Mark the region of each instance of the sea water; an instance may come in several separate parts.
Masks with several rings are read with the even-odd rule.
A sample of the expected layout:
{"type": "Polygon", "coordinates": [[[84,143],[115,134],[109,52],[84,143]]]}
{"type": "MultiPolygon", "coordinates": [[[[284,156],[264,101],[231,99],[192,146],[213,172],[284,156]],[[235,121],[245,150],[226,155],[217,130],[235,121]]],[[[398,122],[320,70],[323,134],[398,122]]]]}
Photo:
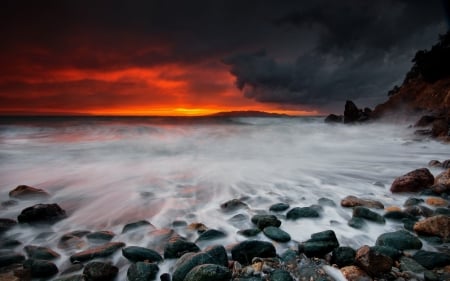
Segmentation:
{"type": "MultiPolygon", "coordinates": [[[[333,200],[336,206],[324,206],[320,218],[291,221],[285,219],[286,212],[276,214],[282,221],[281,228],[290,234],[293,240],[288,243],[275,243],[278,252],[308,239],[312,233],[330,229],[334,230],[341,245],[357,248],[363,245],[373,245],[381,233],[402,229],[402,223],[388,222],[382,226],[371,222],[364,229],[354,229],[347,225],[352,210],[340,207],[340,200],[348,195],[379,200],[386,206],[401,206],[408,195],[394,195],[388,190],[395,178],[417,168],[425,167],[431,159],[444,160],[450,158],[448,146],[433,140],[416,139],[411,128],[404,124],[329,125],[320,117],[276,118],[127,118],[100,117],[42,118],[4,118],[0,125],[0,197],[2,202],[9,199],[8,192],[18,185],[24,184],[45,190],[52,195],[44,200],[19,200],[17,205],[2,208],[0,217],[16,219],[22,209],[38,203],[57,203],[68,213],[68,218],[46,228],[22,225],[11,230],[5,235],[22,241],[23,245],[34,244],[49,246],[63,254],[57,265],[64,266],[72,252],[55,248],[62,234],[75,230],[109,230],[117,234],[113,241],[145,247],[152,245],[152,235],[145,233],[137,237],[120,233],[126,223],[146,219],[159,229],[171,228],[190,241],[195,241],[199,234],[184,227],[172,227],[173,221],[183,221],[189,224],[198,222],[228,234],[223,239],[199,243],[201,248],[214,244],[230,245],[249,238],[236,234],[238,230],[253,227],[250,219],[253,215],[267,212],[273,203],[286,202],[292,207],[304,207],[316,204],[321,197],[333,200]],[[223,212],[219,206],[230,199],[240,199],[249,206],[232,212],[223,212]],[[45,238],[37,242],[36,237],[43,232],[45,238]],[[229,220],[238,214],[238,220],[229,220]]],[[[271,241],[261,233],[255,239],[271,241]]],[[[429,168],[435,176],[441,171],[437,168],[429,168]]],[[[122,259],[118,253],[113,259],[117,262],[122,259]]],[[[121,268],[122,276],[127,269],[121,268]]],[[[426,248],[432,249],[431,245],[425,244],[426,248]]]]}

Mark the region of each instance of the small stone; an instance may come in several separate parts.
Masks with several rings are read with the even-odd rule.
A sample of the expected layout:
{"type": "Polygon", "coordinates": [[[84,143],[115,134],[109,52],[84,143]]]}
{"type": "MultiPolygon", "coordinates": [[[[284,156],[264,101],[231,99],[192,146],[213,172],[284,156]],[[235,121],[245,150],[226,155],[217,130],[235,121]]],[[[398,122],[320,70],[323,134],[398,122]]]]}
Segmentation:
{"type": "Polygon", "coordinates": [[[11,199],[11,200],[2,201],[0,205],[0,206],[8,208],[6,207],[10,207],[18,205],[19,203],[18,201],[14,200],[11,199]]]}
{"type": "Polygon", "coordinates": [[[165,247],[164,252],[164,258],[167,259],[175,258],[179,258],[186,253],[191,252],[195,253],[200,251],[200,248],[194,243],[190,242],[180,239],[177,240],[173,242],[169,242],[165,247]]]}
{"type": "Polygon", "coordinates": [[[414,231],[419,234],[438,236],[447,239],[450,234],[450,217],[443,215],[437,215],[423,220],[418,222],[414,226],[414,231]]]}
{"type": "Polygon", "coordinates": [[[438,207],[444,207],[448,206],[448,204],[447,200],[444,199],[439,197],[430,197],[426,199],[425,203],[431,206],[438,207]]]}
{"type": "Polygon", "coordinates": [[[248,205],[240,200],[238,199],[234,199],[230,200],[221,204],[220,207],[222,211],[227,212],[232,212],[241,209],[248,209],[248,205]]]}
{"type": "Polygon", "coordinates": [[[159,268],[156,264],[152,263],[142,262],[137,262],[132,264],[131,264],[127,272],[127,277],[128,281],[140,281],[155,280],[157,274],[159,270],[159,268]]]}
{"type": "Polygon", "coordinates": [[[83,271],[84,276],[85,274],[86,281],[110,281],[114,280],[118,273],[118,267],[114,266],[109,263],[101,262],[95,262],[95,261],[87,264],[83,271]]]}
{"type": "Polygon", "coordinates": [[[0,234],[9,230],[16,225],[17,225],[17,221],[16,221],[12,219],[4,218],[0,218],[0,234]]]}
{"type": "Polygon", "coordinates": [[[123,248],[122,251],[122,255],[126,258],[132,262],[144,261],[153,262],[161,262],[163,259],[156,251],[149,249],[141,247],[135,246],[128,246],[130,247],[123,248]]]}
{"type": "Polygon", "coordinates": [[[84,281],[86,280],[84,276],[80,274],[75,274],[77,275],[73,275],[62,277],[55,279],[53,280],[56,281],[84,281]]]}
{"type": "Polygon", "coordinates": [[[352,265],[353,265],[355,261],[355,258],[356,252],[353,248],[349,247],[338,247],[333,250],[332,255],[332,263],[336,264],[339,268],[347,266],[352,265]]]}
{"type": "Polygon", "coordinates": [[[450,185],[438,184],[436,184],[430,187],[431,193],[431,195],[437,195],[450,194],[450,185]]]}
{"type": "Polygon", "coordinates": [[[187,222],[183,220],[176,220],[172,222],[172,226],[175,227],[185,227],[187,226],[187,222]]]}
{"type": "Polygon", "coordinates": [[[196,240],[196,242],[207,241],[224,238],[225,237],[228,235],[222,231],[214,229],[209,229],[200,234],[200,235],[196,240]]]}
{"type": "Polygon", "coordinates": [[[353,209],[353,217],[357,217],[365,219],[371,221],[381,224],[383,224],[385,223],[385,219],[380,215],[379,214],[372,211],[367,208],[358,206],[353,209]]]}
{"type": "Polygon", "coordinates": [[[433,210],[425,206],[417,205],[413,206],[410,206],[405,209],[404,212],[413,216],[420,216],[429,217],[433,215],[433,210]]]}
{"type": "Polygon", "coordinates": [[[266,258],[271,257],[276,257],[276,252],[275,248],[272,243],[264,241],[246,240],[236,245],[231,249],[232,259],[244,265],[249,265],[254,257],[266,258]]]}
{"type": "Polygon", "coordinates": [[[384,273],[390,272],[393,265],[393,262],[391,258],[380,253],[365,245],[358,249],[356,253],[355,262],[359,267],[373,276],[378,276],[384,273]]]}
{"type": "Polygon", "coordinates": [[[449,265],[450,265],[450,255],[448,254],[435,252],[420,250],[419,249],[412,257],[414,260],[423,266],[428,269],[433,269],[439,267],[443,267],[449,265]]]}
{"type": "Polygon", "coordinates": [[[436,176],[434,183],[436,185],[442,185],[448,187],[450,187],[450,169],[448,169],[436,176]]]}
{"type": "Polygon", "coordinates": [[[391,211],[384,214],[384,218],[392,220],[396,220],[400,221],[404,219],[417,220],[415,217],[407,213],[400,211],[391,211]]]}
{"type": "Polygon", "coordinates": [[[336,205],[336,203],[332,200],[331,199],[322,197],[318,199],[318,204],[322,205],[320,206],[324,206],[335,207],[336,205]]]}
{"type": "Polygon", "coordinates": [[[106,244],[91,248],[74,254],[70,257],[70,261],[73,263],[77,262],[82,262],[101,257],[107,257],[115,253],[116,251],[125,246],[125,243],[119,242],[111,242],[106,244]]]}
{"type": "Polygon", "coordinates": [[[442,163],[440,161],[436,160],[430,160],[428,164],[429,167],[442,167],[442,163]]]}
{"type": "Polygon", "coordinates": [[[354,265],[350,266],[347,266],[340,269],[340,270],[346,279],[348,281],[372,281],[372,278],[363,270],[356,266],[352,266],[354,265]]]}
{"type": "Polygon", "coordinates": [[[341,206],[346,207],[352,207],[361,206],[369,208],[373,208],[382,209],[384,208],[384,206],[381,202],[374,200],[367,199],[363,199],[353,196],[348,196],[341,200],[341,206]]]}
{"type": "Polygon", "coordinates": [[[54,223],[62,219],[66,218],[66,213],[59,205],[55,204],[38,204],[24,209],[18,217],[19,224],[20,223],[39,224],[43,223],[48,224],[54,223]]]}
{"type": "Polygon", "coordinates": [[[389,213],[390,212],[401,212],[401,208],[397,206],[388,206],[390,207],[386,207],[385,210],[385,211],[389,213]]]}
{"type": "Polygon", "coordinates": [[[202,264],[204,265],[199,265],[190,270],[183,281],[208,281],[212,280],[219,281],[227,281],[231,280],[232,275],[230,270],[224,266],[213,264],[202,264]]]}
{"type": "Polygon", "coordinates": [[[242,225],[246,225],[249,220],[249,216],[244,214],[236,214],[227,220],[229,223],[237,228],[241,227],[242,225]]]}
{"type": "Polygon", "coordinates": [[[290,208],[290,205],[286,203],[277,203],[272,205],[271,205],[269,209],[270,211],[275,212],[282,212],[290,208]]]}
{"type": "Polygon", "coordinates": [[[51,262],[46,260],[32,259],[27,259],[23,264],[24,269],[29,269],[33,278],[43,278],[50,277],[58,273],[58,269],[55,264],[51,262]]]}
{"type": "Polygon", "coordinates": [[[398,260],[402,254],[402,252],[401,251],[391,247],[387,246],[375,246],[371,247],[372,250],[379,253],[389,257],[393,260],[398,260]]]}
{"type": "Polygon", "coordinates": [[[312,234],[310,239],[299,245],[299,252],[303,252],[306,256],[311,257],[320,257],[332,251],[336,248],[339,247],[339,243],[335,235],[334,231],[330,230],[324,231],[312,234]]]}
{"type": "Polygon", "coordinates": [[[87,243],[81,238],[90,232],[88,231],[72,231],[74,232],[67,233],[63,235],[60,239],[58,243],[58,248],[68,250],[80,249],[84,247],[87,243]]]}
{"type": "Polygon", "coordinates": [[[353,217],[348,221],[348,225],[353,228],[358,229],[360,229],[366,226],[367,225],[364,219],[357,217],[353,217]]]}
{"type": "Polygon", "coordinates": [[[2,240],[0,240],[0,249],[3,249],[14,248],[22,244],[21,243],[19,240],[8,238],[2,238],[2,240]]]}
{"type": "Polygon", "coordinates": [[[413,259],[405,256],[401,256],[399,262],[400,260],[400,269],[403,271],[408,271],[416,273],[422,273],[427,270],[413,259]]]}
{"type": "Polygon", "coordinates": [[[258,235],[261,231],[261,230],[256,228],[253,228],[249,229],[239,230],[237,233],[243,236],[248,237],[253,237],[258,235]]]}
{"type": "Polygon", "coordinates": [[[192,230],[196,230],[199,233],[201,233],[207,230],[208,228],[207,226],[202,223],[192,223],[188,225],[188,229],[192,230]]]}
{"type": "Polygon", "coordinates": [[[125,233],[131,231],[135,231],[139,229],[144,227],[146,228],[150,228],[151,230],[155,230],[156,228],[151,223],[146,220],[140,220],[138,221],[126,224],[123,228],[121,233],[125,233]]]}
{"type": "Polygon", "coordinates": [[[96,231],[98,232],[93,232],[86,235],[86,238],[90,240],[97,240],[108,241],[112,240],[115,235],[113,232],[109,231],[96,231]]]}
{"type": "Polygon", "coordinates": [[[25,259],[25,257],[21,254],[13,252],[8,252],[0,252],[0,267],[4,267],[13,264],[18,263],[22,263],[25,259]]]}
{"type": "Polygon", "coordinates": [[[450,209],[448,208],[436,208],[434,212],[434,215],[445,215],[450,217],[450,209]]]}
{"type": "Polygon", "coordinates": [[[391,186],[390,190],[394,193],[399,192],[417,192],[429,187],[434,184],[434,177],[427,168],[420,168],[422,169],[417,169],[395,179],[391,186]]]}
{"type": "Polygon", "coordinates": [[[285,270],[281,269],[276,269],[270,273],[269,277],[269,281],[294,281],[294,280],[289,272],[285,270]]]}
{"type": "Polygon", "coordinates": [[[256,215],[251,218],[252,223],[253,223],[261,230],[269,226],[279,227],[281,224],[281,222],[276,216],[272,215],[256,215]]]}
{"type": "Polygon", "coordinates": [[[287,219],[294,220],[302,218],[313,218],[320,217],[320,214],[314,209],[310,207],[296,207],[290,210],[289,210],[286,216],[287,219]]]}
{"type": "Polygon", "coordinates": [[[15,198],[21,199],[42,198],[48,197],[49,195],[47,192],[42,189],[40,189],[25,185],[19,185],[14,189],[9,192],[9,196],[15,198]]]}
{"type": "Polygon", "coordinates": [[[161,281],[171,281],[171,277],[169,273],[163,273],[162,275],[161,273],[160,280],[161,281]]]}
{"type": "Polygon", "coordinates": [[[277,227],[272,226],[268,226],[263,229],[263,233],[269,238],[275,241],[280,242],[287,242],[291,240],[291,236],[286,232],[282,230],[277,227]]]}
{"type": "Polygon", "coordinates": [[[405,202],[403,206],[405,206],[405,207],[417,205],[424,202],[424,200],[419,198],[408,198],[405,202]]]}
{"type": "Polygon", "coordinates": [[[24,249],[30,259],[51,260],[58,258],[60,255],[51,249],[46,247],[42,247],[33,245],[29,245],[24,247],[24,249]]]}
{"type": "Polygon", "coordinates": [[[417,237],[406,231],[401,230],[399,231],[385,233],[379,236],[376,241],[376,246],[388,246],[399,250],[418,249],[422,248],[422,243],[417,237]]]}

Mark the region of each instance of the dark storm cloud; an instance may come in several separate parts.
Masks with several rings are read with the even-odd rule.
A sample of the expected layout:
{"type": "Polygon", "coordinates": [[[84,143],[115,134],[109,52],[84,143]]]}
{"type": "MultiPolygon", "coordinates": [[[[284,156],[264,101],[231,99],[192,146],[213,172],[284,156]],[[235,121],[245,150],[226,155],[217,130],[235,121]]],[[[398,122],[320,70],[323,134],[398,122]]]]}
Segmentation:
{"type": "MultiPolygon", "coordinates": [[[[0,3],[0,31],[3,38],[0,47],[0,82],[5,79],[9,83],[32,78],[33,73],[49,69],[113,70],[135,67],[152,67],[169,63],[191,65],[221,61],[225,62],[236,79],[236,86],[250,99],[287,105],[306,105],[327,108],[350,98],[372,105],[385,99],[386,93],[395,83],[400,83],[410,65],[410,60],[417,49],[430,47],[443,31],[444,9],[441,1],[418,1],[396,0],[366,1],[353,0],[339,1],[211,1],[207,0],[187,1],[147,1],[139,0],[128,3],[121,1],[7,1],[0,3]]],[[[198,88],[202,88],[205,83],[199,80],[198,88]]]]}

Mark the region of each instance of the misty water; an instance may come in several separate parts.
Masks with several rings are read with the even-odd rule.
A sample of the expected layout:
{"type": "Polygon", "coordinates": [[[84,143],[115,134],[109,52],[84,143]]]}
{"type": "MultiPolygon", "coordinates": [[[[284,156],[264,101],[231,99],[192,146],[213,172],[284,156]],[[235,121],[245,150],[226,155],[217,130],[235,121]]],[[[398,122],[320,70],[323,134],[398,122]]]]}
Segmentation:
{"type": "MultiPolygon", "coordinates": [[[[21,240],[23,245],[36,244],[52,247],[64,256],[56,262],[58,266],[65,266],[68,256],[90,245],[84,245],[79,249],[66,251],[56,246],[62,234],[74,230],[110,230],[117,234],[113,240],[125,242],[129,246],[154,246],[152,233],[120,234],[125,223],[143,219],[148,220],[158,229],[171,228],[191,241],[195,241],[199,234],[182,226],[172,226],[173,221],[198,222],[227,233],[227,238],[199,243],[201,248],[217,243],[227,245],[248,239],[235,233],[239,230],[252,227],[250,219],[255,214],[266,212],[272,204],[282,202],[289,203],[291,207],[303,207],[317,204],[319,198],[328,198],[336,203],[336,207],[325,205],[320,218],[291,221],[284,219],[285,212],[277,214],[282,222],[281,228],[289,233],[294,241],[287,243],[274,243],[279,251],[308,239],[312,233],[330,229],[335,231],[341,246],[359,247],[364,244],[373,245],[377,237],[382,233],[403,228],[402,224],[389,221],[384,225],[369,223],[366,228],[358,230],[348,226],[347,222],[351,217],[351,209],[340,208],[340,200],[349,195],[379,200],[386,206],[402,206],[408,195],[394,195],[388,190],[394,178],[412,170],[423,167],[432,159],[444,160],[449,158],[448,146],[432,140],[416,140],[412,130],[405,125],[374,124],[349,126],[324,124],[323,118],[195,118],[191,119],[137,118],[43,118],[39,119],[11,119],[0,124],[0,189],[1,201],[8,201],[8,192],[22,183],[49,191],[51,197],[44,200],[19,200],[17,205],[4,207],[0,217],[16,219],[21,210],[36,203],[57,203],[69,213],[67,218],[47,228],[22,225],[11,230],[5,235],[21,240]],[[235,198],[241,199],[250,207],[232,212],[221,212],[220,204],[235,198]],[[43,232],[48,232],[37,241],[37,236],[43,232]],[[239,219],[229,220],[237,214],[239,219]]],[[[123,257],[118,252],[112,259],[118,264],[123,257]]],[[[261,233],[255,239],[271,241],[261,233]]],[[[436,176],[441,170],[430,168],[436,176]]],[[[425,243],[425,249],[434,249],[431,245],[425,243]]]]}

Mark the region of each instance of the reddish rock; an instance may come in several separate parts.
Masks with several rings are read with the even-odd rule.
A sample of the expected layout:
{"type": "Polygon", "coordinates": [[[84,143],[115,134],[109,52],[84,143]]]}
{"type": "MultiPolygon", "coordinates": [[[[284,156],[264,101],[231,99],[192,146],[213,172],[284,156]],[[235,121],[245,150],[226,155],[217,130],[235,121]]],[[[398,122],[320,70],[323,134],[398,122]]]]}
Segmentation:
{"type": "Polygon", "coordinates": [[[19,185],[14,189],[9,192],[9,196],[15,198],[23,199],[27,199],[35,197],[40,197],[40,198],[44,197],[48,197],[50,195],[45,191],[41,189],[40,189],[25,185],[19,185]]]}
{"type": "Polygon", "coordinates": [[[450,193],[450,185],[436,184],[431,187],[432,192],[436,194],[450,193]]]}
{"type": "Polygon", "coordinates": [[[427,188],[433,185],[434,181],[434,177],[427,168],[420,168],[422,169],[417,169],[395,179],[393,183],[390,190],[394,193],[399,192],[417,192],[427,188]]]}
{"type": "Polygon", "coordinates": [[[425,202],[429,205],[431,206],[442,207],[446,207],[448,204],[447,200],[444,199],[439,197],[428,197],[425,202]]]}
{"type": "Polygon", "coordinates": [[[111,242],[106,244],[91,248],[81,252],[79,252],[75,254],[70,257],[70,261],[73,263],[78,262],[82,262],[101,257],[107,257],[111,255],[121,248],[125,246],[125,243],[119,242],[111,242]]]}
{"type": "Polygon", "coordinates": [[[360,280],[368,281],[372,281],[373,279],[364,271],[360,268],[356,266],[347,266],[340,269],[340,270],[344,276],[348,281],[362,281],[360,280]]]}
{"type": "Polygon", "coordinates": [[[413,230],[419,234],[438,236],[447,239],[450,235],[450,217],[443,215],[437,215],[439,216],[434,216],[415,223],[413,230]]]}
{"type": "Polygon", "coordinates": [[[448,188],[450,188],[450,169],[447,169],[447,170],[443,172],[436,176],[435,181],[435,185],[442,185],[448,188]]]}
{"type": "Polygon", "coordinates": [[[431,160],[430,162],[429,160],[428,166],[433,167],[442,167],[442,163],[440,161],[436,160],[431,160]]]}
{"type": "Polygon", "coordinates": [[[359,267],[368,273],[372,276],[378,276],[381,274],[390,272],[393,265],[393,260],[389,257],[378,252],[369,247],[370,246],[365,245],[358,249],[356,253],[355,262],[359,267]]]}
{"type": "Polygon", "coordinates": [[[364,206],[364,207],[382,209],[384,208],[384,206],[381,202],[374,200],[367,199],[363,199],[353,196],[348,196],[341,200],[341,206],[345,207],[349,207],[364,206]]]}

